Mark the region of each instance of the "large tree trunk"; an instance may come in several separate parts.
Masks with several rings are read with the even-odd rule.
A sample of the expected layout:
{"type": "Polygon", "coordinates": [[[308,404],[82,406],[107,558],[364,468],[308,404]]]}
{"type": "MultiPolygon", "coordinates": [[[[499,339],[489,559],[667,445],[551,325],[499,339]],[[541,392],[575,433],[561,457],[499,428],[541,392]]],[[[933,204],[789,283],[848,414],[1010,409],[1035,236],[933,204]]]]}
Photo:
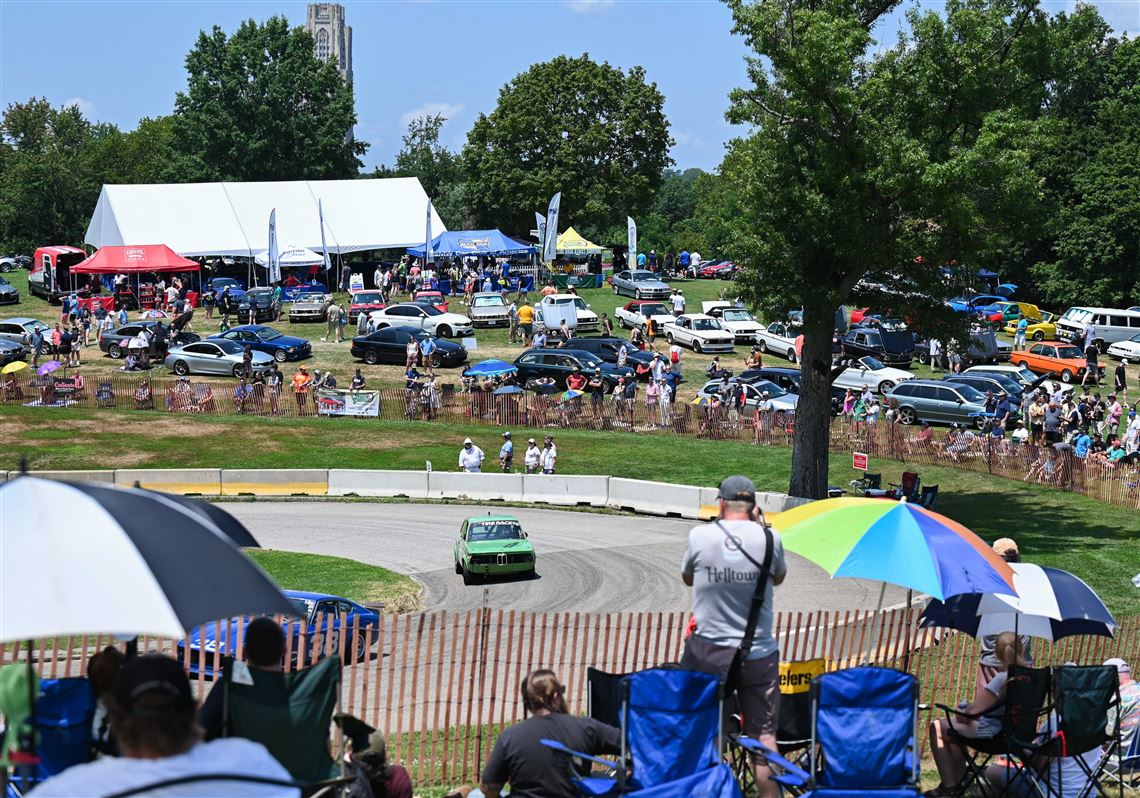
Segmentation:
{"type": "Polygon", "coordinates": [[[797,406],[789,492],[793,496],[814,499],[826,498],[828,485],[829,432],[831,417],[831,379],[833,312],[811,313],[805,307],[801,364],[802,375],[801,391],[797,406]]]}

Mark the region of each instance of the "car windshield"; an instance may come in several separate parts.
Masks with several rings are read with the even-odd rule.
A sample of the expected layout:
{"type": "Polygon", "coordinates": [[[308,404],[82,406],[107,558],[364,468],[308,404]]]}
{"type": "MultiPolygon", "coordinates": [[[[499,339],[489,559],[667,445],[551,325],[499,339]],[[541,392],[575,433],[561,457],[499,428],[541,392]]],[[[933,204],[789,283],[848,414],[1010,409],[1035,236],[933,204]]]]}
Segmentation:
{"type": "Polygon", "coordinates": [[[774,398],[786,395],[788,392],[774,383],[766,380],[760,379],[751,383],[760,393],[767,392],[770,398],[774,398]]]}
{"type": "Polygon", "coordinates": [[[311,599],[295,598],[290,598],[289,600],[297,610],[300,616],[307,619],[311,614],[315,606],[315,601],[311,599]]]}
{"type": "Polygon", "coordinates": [[[692,321],[692,329],[701,331],[722,330],[723,328],[716,319],[708,318],[694,318],[692,321]]]}
{"type": "Polygon", "coordinates": [[[1083,354],[1081,350],[1074,346],[1059,346],[1056,351],[1059,358],[1074,359],[1078,359],[1083,358],[1083,354]]]}
{"type": "Polygon", "coordinates": [[[467,535],[467,542],[485,542],[505,540],[518,540],[524,537],[520,524],[513,520],[495,520],[493,521],[482,521],[469,524],[467,535]]]}
{"type": "Polygon", "coordinates": [[[976,403],[983,403],[985,399],[984,395],[975,388],[968,385],[960,384],[955,387],[962,398],[969,402],[976,403]]]}
{"type": "Polygon", "coordinates": [[[870,370],[880,370],[887,367],[880,361],[873,357],[864,357],[859,360],[861,365],[870,370]]]}
{"type": "Polygon", "coordinates": [[[260,338],[264,341],[271,341],[285,336],[272,328],[262,326],[253,328],[251,329],[260,338]]]}
{"type": "Polygon", "coordinates": [[[1138,334],[1133,336],[1128,340],[1131,342],[1136,342],[1140,343],[1140,334],[1138,334]]]}
{"type": "Polygon", "coordinates": [[[630,281],[642,281],[655,280],[656,278],[653,272],[647,271],[635,271],[630,274],[630,281]]]}
{"type": "Polygon", "coordinates": [[[241,288],[241,284],[237,280],[230,278],[214,278],[211,282],[212,287],[218,290],[220,290],[226,287],[235,288],[241,288]]]}
{"type": "Polygon", "coordinates": [[[427,316],[436,316],[443,315],[443,312],[429,303],[428,303],[414,305],[425,312],[427,316]]]}
{"type": "Polygon", "coordinates": [[[753,321],[753,318],[749,312],[741,309],[727,309],[723,311],[722,316],[723,320],[728,321],[743,321],[741,322],[753,321]]]}
{"type": "Polygon", "coordinates": [[[237,342],[225,339],[211,339],[211,342],[219,346],[226,354],[242,354],[244,351],[244,345],[237,342]]]}
{"type": "Polygon", "coordinates": [[[664,305],[657,303],[651,304],[643,304],[638,307],[639,312],[645,316],[660,315],[671,315],[665,307],[664,305]]]}
{"type": "Polygon", "coordinates": [[[266,297],[267,298],[271,296],[273,292],[273,289],[265,288],[258,288],[256,289],[252,289],[246,293],[246,296],[250,298],[266,297]]]}
{"type": "Polygon", "coordinates": [[[317,302],[322,301],[325,295],[321,289],[302,288],[299,293],[297,301],[315,301],[317,302]]]}
{"type": "Polygon", "coordinates": [[[353,296],[353,304],[369,304],[378,303],[383,302],[381,293],[365,292],[359,292],[353,296]]]}
{"type": "Polygon", "coordinates": [[[600,367],[603,365],[603,361],[598,357],[592,353],[583,351],[578,357],[582,364],[592,367],[600,367]]]}
{"type": "Polygon", "coordinates": [[[1083,323],[1090,321],[1092,317],[1091,311],[1080,308],[1071,308],[1062,315],[1062,320],[1083,323]]]}
{"type": "Polygon", "coordinates": [[[497,295],[495,296],[490,296],[474,297],[472,307],[501,307],[505,305],[505,303],[502,297],[497,295]]]}

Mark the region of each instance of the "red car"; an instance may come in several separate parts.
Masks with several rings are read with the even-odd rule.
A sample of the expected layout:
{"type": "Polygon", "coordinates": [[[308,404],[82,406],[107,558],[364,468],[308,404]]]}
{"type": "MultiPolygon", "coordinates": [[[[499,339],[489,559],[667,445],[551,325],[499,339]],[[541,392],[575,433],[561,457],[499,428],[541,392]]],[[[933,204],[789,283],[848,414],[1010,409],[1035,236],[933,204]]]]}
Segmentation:
{"type": "Polygon", "coordinates": [[[732,272],[734,264],[728,261],[713,261],[702,266],[697,272],[697,277],[702,278],[712,278],[723,277],[732,272]]]}
{"type": "Polygon", "coordinates": [[[367,314],[373,311],[385,309],[386,305],[383,299],[383,294],[379,291],[368,290],[364,291],[359,291],[353,294],[349,310],[349,319],[351,323],[356,323],[358,316],[361,312],[367,314]]]}
{"type": "Polygon", "coordinates": [[[425,290],[416,292],[413,296],[413,301],[418,302],[429,302],[438,310],[442,312],[447,312],[448,304],[447,300],[440,291],[425,290]]]}

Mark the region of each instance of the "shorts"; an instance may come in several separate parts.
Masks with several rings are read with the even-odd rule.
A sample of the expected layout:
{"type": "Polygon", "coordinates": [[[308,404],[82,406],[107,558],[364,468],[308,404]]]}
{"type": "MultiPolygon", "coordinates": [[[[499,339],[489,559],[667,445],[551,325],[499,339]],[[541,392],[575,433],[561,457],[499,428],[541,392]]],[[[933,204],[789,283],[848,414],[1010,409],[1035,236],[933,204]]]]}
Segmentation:
{"type": "Polygon", "coordinates": [[[1045,440],[1050,443],[1056,443],[1061,441],[1062,437],[1060,431],[1048,431],[1048,429],[1045,433],[1045,440]]]}
{"type": "MultiPolygon", "coordinates": [[[[741,670],[740,681],[736,692],[739,709],[743,718],[743,731],[747,735],[756,739],[764,735],[776,736],[780,702],[779,681],[779,652],[776,651],[762,658],[746,660],[741,670]]],[[[729,649],[711,642],[697,634],[693,634],[687,642],[682,660],[682,667],[710,673],[724,673],[727,666],[723,661],[729,649]]]]}

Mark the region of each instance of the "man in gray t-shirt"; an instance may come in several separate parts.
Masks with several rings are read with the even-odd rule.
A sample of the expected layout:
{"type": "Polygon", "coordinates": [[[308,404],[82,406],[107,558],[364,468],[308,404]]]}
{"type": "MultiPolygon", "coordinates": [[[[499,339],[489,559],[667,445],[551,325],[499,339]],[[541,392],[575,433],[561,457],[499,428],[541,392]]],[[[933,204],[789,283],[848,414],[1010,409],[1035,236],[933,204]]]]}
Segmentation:
{"type": "MultiPolygon", "coordinates": [[[[744,476],[730,476],[721,483],[718,494],[720,510],[718,521],[692,528],[682,565],[682,581],[693,588],[696,631],[687,642],[682,666],[690,669],[725,674],[732,650],[739,646],[745,634],[750,609],[767,548],[765,530],[758,522],[754,484],[744,476]]],[[[749,653],[741,670],[737,693],[741,711],[746,721],[745,732],[775,751],[779,705],[779,653],[772,633],[773,613],[773,588],[784,580],[787,569],[780,535],[772,532],[773,550],[760,613],[749,653]]],[[[778,791],[765,761],[754,758],[753,765],[761,798],[775,798],[778,791]]]]}

